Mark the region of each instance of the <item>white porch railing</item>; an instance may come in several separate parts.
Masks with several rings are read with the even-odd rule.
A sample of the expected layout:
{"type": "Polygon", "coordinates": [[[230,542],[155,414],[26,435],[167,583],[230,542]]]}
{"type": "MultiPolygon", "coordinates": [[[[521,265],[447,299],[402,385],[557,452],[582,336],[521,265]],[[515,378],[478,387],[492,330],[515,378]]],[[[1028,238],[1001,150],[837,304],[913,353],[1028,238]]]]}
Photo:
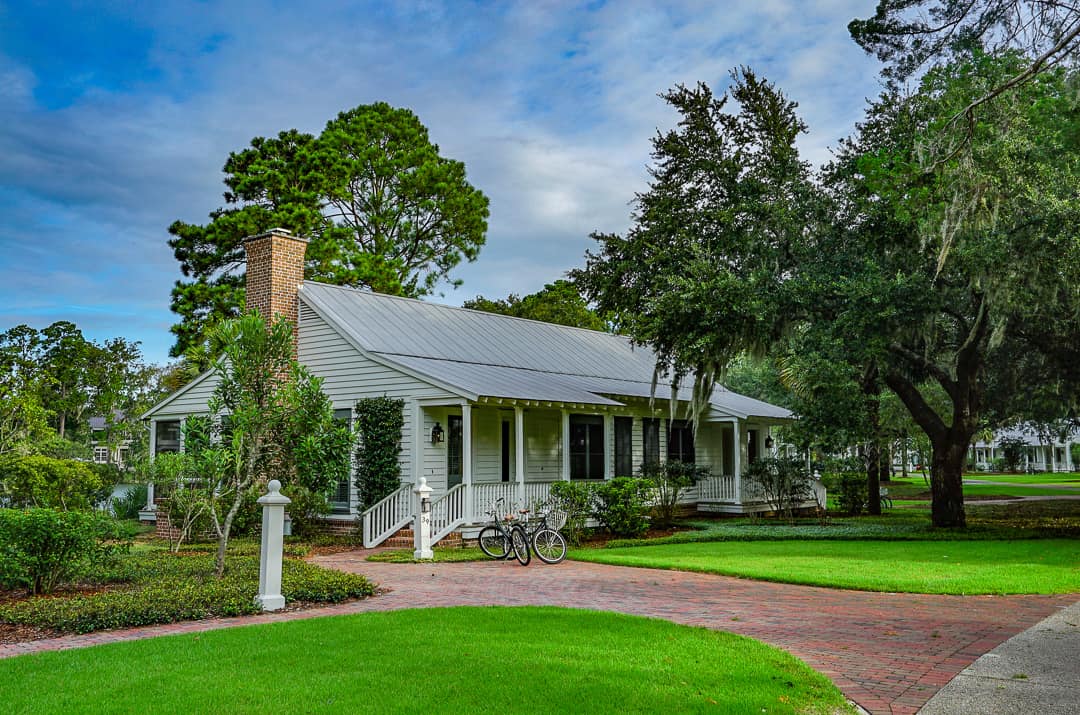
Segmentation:
{"type": "Polygon", "coordinates": [[[701,480],[698,483],[698,492],[697,496],[699,501],[735,501],[735,477],[730,475],[725,476],[711,476],[701,480]]]}
{"type": "Polygon", "coordinates": [[[396,532],[410,523],[414,518],[415,499],[412,485],[404,485],[397,491],[391,494],[365,511],[362,516],[363,532],[363,544],[365,548],[372,548],[380,544],[396,532]]]}
{"type": "Polygon", "coordinates": [[[453,487],[446,493],[431,503],[431,527],[432,533],[431,544],[436,543],[465,522],[465,486],[460,484],[453,487]]]}
{"type": "Polygon", "coordinates": [[[473,494],[474,515],[464,515],[475,524],[487,520],[491,504],[497,499],[502,498],[504,502],[503,508],[508,512],[512,509],[532,505],[537,502],[546,502],[550,496],[552,482],[527,482],[520,486],[517,482],[481,482],[472,484],[473,494]],[[522,494],[522,485],[524,489],[522,494]]]}

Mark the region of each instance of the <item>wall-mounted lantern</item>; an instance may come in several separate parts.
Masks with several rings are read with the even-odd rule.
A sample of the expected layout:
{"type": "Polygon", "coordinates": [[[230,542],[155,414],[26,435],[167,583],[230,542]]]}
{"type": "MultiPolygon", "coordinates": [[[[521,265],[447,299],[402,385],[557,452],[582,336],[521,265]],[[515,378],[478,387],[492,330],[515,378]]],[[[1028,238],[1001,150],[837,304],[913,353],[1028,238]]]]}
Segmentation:
{"type": "Polygon", "coordinates": [[[772,436],[767,436],[764,441],[764,445],[766,449],[772,449],[774,442],[772,436]]]}
{"type": "Polygon", "coordinates": [[[437,445],[443,442],[444,438],[444,431],[440,424],[437,421],[431,430],[431,441],[432,445],[437,445]]]}

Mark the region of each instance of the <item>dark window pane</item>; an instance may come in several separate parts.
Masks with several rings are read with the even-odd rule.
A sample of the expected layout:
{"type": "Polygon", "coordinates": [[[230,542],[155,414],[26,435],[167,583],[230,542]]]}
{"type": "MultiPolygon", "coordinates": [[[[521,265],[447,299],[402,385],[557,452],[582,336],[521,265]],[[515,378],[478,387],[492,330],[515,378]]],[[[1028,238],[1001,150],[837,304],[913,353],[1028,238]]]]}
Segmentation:
{"type": "Polygon", "coordinates": [[[604,457],[603,417],[590,415],[570,415],[570,463],[572,479],[602,479],[604,475],[603,467],[604,457]]]}
{"type": "Polygon", "coordinates": [[[646,418],[642,419],[643,429],[644,462],[647,464],[658,464],[660,455],[660,445],[659,434],[660,420],[657,418],[646,418]]]}
{"type": "Polygon", "coordinates": [[[694,463],[695,459],[693,431],[691,423],[685,420],[675,420],[670,423],[670,429],[668,447],[668,460],[676,460],[688,463],[694,463]]]}
{"type": "Polygon", "coordinates": [[[156,423],[155,442],[155,453],[174,453],[179,451],[180,445],[180,420],[174,421],[160,421],[156,423]]]}
{"type": "Polygon", "coordinates": [[[633,474],[632,443],[633,417],[614,417],[615,458],[615,476],[629,476],[633,474]]]}
{"type": "Polygon", "coordinates": [[[463,434],[462,417],[458,415],[447,416],[447,460],[448,488],[461,484],[463,477],[463,434]]]}

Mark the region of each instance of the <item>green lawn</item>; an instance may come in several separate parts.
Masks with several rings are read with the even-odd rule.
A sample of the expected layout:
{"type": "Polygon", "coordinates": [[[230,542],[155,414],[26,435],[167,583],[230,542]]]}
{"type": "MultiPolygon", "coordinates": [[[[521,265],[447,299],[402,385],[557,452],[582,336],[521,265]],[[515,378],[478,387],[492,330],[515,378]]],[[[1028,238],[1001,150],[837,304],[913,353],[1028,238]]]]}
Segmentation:
{"type": "Polygon", "coordinates": [[[71,712],[299,713],[304,712],[424,712],[437,713],[581,712],[852,713],[836,686],[785,652],[740,636],[617,614],[549,608],[452,608],[376,613],[240,628],[0,660],[0,698],[6,713],[71,712]]]}
{"type": "Polygon", "coordinates": [[[1034,539],[1013,541],[775,541],[690,543],[603,549],[582,549],[573,551],[570,558],[609,564],[704,572],[762,580],[862,590],[946,594],[1080,593],[1080,541],[1069,539],[1034,539]]]}
{"type": "MultiPolygon", "coordinates": [[[[966,475],[963,489],[965,497],[975,499],[988,496],[1048,496],[1073,494],[1080,496],[1080,483],[1074,474],[1005,475],[973,474],[966,475]],[[1002,484],[972,484],[970,480],[995,481],[1005,482],[1002,484]],[[1044,484],[1061,485],[1048,487],[1026,486],[1044,484]]],[[[906,478],[894,477],[889,483],[882,483],[882,488],[887,489],[894,500],[929,499],[930,489],[921,476],[911,476],[906,478]]]]}
{"type": "Polygon", "coordinates": [[[1075,473],[1046,473],[1042,474],[970,474],[965,476],[965,481],[985,481],[1015,484],[1049,484],[1080,488],[1080,476],[1075,473]]]}

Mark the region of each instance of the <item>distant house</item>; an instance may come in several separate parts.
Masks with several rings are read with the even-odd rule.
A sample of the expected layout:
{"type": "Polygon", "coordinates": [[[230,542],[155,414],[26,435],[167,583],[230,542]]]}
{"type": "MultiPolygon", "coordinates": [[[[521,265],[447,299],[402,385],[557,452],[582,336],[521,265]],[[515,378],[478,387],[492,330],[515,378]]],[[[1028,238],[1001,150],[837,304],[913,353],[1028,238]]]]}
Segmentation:
{"type": "MultiPolygon", "coordinates": [[[[110,445],[108,438],[109,423],[104,416],[91,416],[88,421],[91,437],[92,458],[95,463],[102,464],[114,464],[123,469],[127,461],[131,440],[126,439],[110,445]]],[[[113,418],[113,424],[122,421],[126,416],[121,412],[115,412],[113,418]]]]}
{"type": "Polygon", "coordinates": [[[978,441],[969,451],[969,455],[979,470],[987,471],[991,469],[995,461],[1004,458],[1003,441],[1020,440],[1025,444],[1020,468],[1026,472],[1073,472],[1076,467],[1072,455],[1072,445],[1080,443],[1080,429],[1074,428],[1067,430],[1062,434],[1040,429],[1030,424],[1022,424],[1017,426],[996,431],[990,442],[978,441]]]}
{"type": "MultiPolygon", "coordinates": [[[[364,515],[358,514],[355,488],[348,480],[340,483],[333,497],[334,519],[349,523],[363,517],[367,545],[379,543],[412,518],[412,487],[422,476],[434,490],[433,521],[437,537],[484,521],[489,504],[500,496],[510,503],[545,499],[556,480],[599,481],[633,473],[646,461],[678,459],[707,466],[714,476],[699,485],[689,497],[698,509],[738,513],[765,509],[742,478],[745,466],[772,448],[772,429],[793,419],[788,410],[717,387],[695,433],[686,419],[689,389],[678,391],[678,419],[670,419],[671,385],[661,382],[650,400],[655,354],[620,336],[303,281],[304,242],[279,229],[246,241],[248,305],[265,315],[281,314],[295,322],[298,360],[320,378],[341,419],[350,420],[357,399],[384,395],[405,400],[405,423],[400,456],[404,487],[364,515]]],[[[182,450],[182,421],[190,415],[205,413],[218,379],[209,371],[147,412],[153,453],[182,450]]]]}

